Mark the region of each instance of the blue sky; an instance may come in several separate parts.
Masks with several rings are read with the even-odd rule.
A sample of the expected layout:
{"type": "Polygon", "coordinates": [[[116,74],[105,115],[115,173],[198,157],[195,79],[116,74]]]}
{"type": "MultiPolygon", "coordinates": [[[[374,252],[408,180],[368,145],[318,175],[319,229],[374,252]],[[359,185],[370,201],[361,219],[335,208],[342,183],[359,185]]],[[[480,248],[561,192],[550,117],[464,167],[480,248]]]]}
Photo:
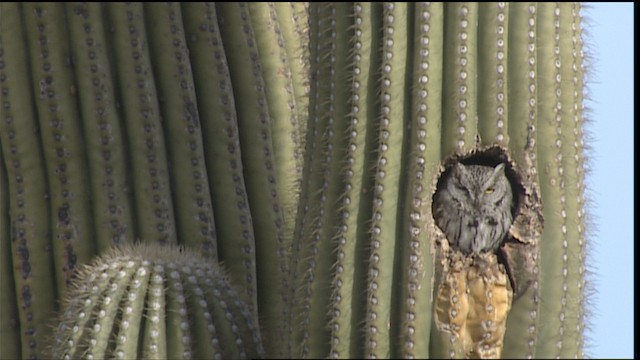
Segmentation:
{"type": "Polygon", "coordinates": [[[592,59],[587,90],[589,97],[585,104],[590,111],[589,117],[593,122],[586,127],[591,134],[590,169],[587,180],[587,194],[591,201],[589,208],[593,222],[589,261],[594,275],[589,279],[597,292],[591,300],[591,330],[586,333],[589,337],[587,354],[596,358],[633,358],[634,315],[633,208],[634,177],[633,144],[634,55],[633,34],[633,3],[588,3],[583,15],[586,20],[585,28],[587,35],[584,39],[588,46],[588,54],[592,59]]]}

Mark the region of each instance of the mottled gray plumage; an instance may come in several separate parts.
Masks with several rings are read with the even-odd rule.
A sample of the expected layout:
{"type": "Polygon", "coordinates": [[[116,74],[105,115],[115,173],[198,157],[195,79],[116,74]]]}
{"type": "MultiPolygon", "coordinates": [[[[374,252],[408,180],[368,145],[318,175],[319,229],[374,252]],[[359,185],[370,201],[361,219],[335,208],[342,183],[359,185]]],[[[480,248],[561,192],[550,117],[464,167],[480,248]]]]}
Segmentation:
{"type": "Polygon", "coordinates": [[[434,197],[433,210],[436,223],[445,234],[451,246],[466,254],[495,251],[500,245],[512,223],[512,214],[513,196],[510,184],[505,174],[505,163],[500,163],[496,167],[456,163],[443,181],[434,197]]]}

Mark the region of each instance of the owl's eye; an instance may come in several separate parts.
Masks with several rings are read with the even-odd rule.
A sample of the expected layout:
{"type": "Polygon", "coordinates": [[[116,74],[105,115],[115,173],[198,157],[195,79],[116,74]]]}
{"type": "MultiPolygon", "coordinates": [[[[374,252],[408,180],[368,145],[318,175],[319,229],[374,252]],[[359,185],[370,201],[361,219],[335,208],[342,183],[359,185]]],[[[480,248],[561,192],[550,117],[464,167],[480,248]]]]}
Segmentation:
{"type": "Polygon", "coordinates": [[[488,194],[490,194],[494,192],[496,190],[492,187],[488,187],[490,188],[485,189],[485,193],[488,194]]]}

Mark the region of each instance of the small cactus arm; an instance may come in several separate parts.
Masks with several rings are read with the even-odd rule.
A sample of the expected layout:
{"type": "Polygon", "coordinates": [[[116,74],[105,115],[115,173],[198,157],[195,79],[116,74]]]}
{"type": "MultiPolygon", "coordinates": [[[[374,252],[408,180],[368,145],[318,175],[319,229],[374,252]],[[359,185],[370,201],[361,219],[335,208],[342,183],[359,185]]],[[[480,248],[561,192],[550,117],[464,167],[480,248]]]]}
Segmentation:
{"type": "MultiPolygon", "coordinates": [[[[213,319],[220,314],[209,295],[228,294],[229,284],[205,286],[206,279],[192,273],[202,293],[186,284],[190,276],[180,272],[177,280],[162,266],[163,291],[154,281],[156,261],[180,256],[176,243],[223,267],[242,304],[232,316],[256,327],[246,339],[264,339],[264,352],[258,342],[243,341],[246,356],[300,357],[584,357],[588,289],[586,252],[584,89],[585,63],[580,3],[354,3],[202,3],[162,4],[0,3],[0,271],[0,357],[50,357],[40,339],[53,337],[50,324],[62,298],[96,280],[96,290],[84,290],[83,296],[93,305],[82,318],[64,320],[56,352],[70,357],[131,355],[143,357],[211,354],[223,342],[234,357],[241,353],[223,318],[213,337],[205,312],[213,319]],[[502,161],[515,193],[514,222],[498,253],[466,258],[453,251],[432,217],[431,202],[439,177],[457,161],[495,165],[502,161]],[[94,273],[77,268],[111,247],[127,248],[139,239],[146,243],[167,245],[111,268],[98,259],[94,273]],[[155,333],[176,339],[188,337],[191,342],[157,346],[155,333]],[[188,316],[170,310],[185,305],[188,316]],[[155,331],[154,316],[166,320],[155,331]],[[181,287],[186,301],[170,290],[181,287]],[[124,284],[145,284],[128,292],[124,284]],[[118,315],[122,305],[133,313],[118,315]],[[105,305],[106,297],[122,299],[105,305]]],[[[69,301],[68,312],[86,305],[69,301]]],[[[108,259],[127,255],[111,251],[108,259]]]]}
{"type": "Polygon", "coordinates": [[[152,359],[175,358],[189,359],[210,358],[255,358],[265,356],[258,326],[254,321],[250,308],[232,287],[228,278],[219,267],[198,253],[177,247],[169,249],[154,245],[120,246],[110,250],[92,263],[83,267],[70,289],[65,300],[65,309],[54,337],[52,356],[59,359],[70,358],[100,359],[105,358],[133,359],[138,358],[152,359]]]}

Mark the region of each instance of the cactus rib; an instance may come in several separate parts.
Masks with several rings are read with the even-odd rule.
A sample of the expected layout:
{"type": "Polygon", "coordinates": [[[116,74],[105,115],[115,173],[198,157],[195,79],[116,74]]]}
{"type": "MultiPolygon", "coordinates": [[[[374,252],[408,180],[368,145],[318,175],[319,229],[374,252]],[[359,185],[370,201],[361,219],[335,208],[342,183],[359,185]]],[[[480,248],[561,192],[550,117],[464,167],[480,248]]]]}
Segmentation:
{"type": "Polygon", "coordinates": [[[156,88],[151,66],[143,13],[142,4],[108,3],[106,7],[110,26],[113,30],[110,36],[116,67],[118,98],[122,105],[122,116],[126,119],[125,124],[127,144],[130,154],[136,228],[136,237],[144,241],[171,244],[177,243],[175,220],[167,164],[167,157],[156,88]]]}
{"type": "Polygon", "coordinates": [[[132,226],[132,205],[129,200],[130,190],[124,144],[124,134],[117,109],[114,94],[113,75],[110,68],[103,17],[103,6],[95,2],[85,4],[66,4],[66,11],[69,27],[71,48],[76,77],[75,91],[79,100],[82,123],[84,129],[86,150],[93,197],[92,202],[95,227],[103,231],[96,231],[97,252],[105,251],[111,244],[130,243],[134,241],[134,230],[132,226]]]}
{"type": "Polygon", "coordinates": [[[14,291],[2,288],[3,296],[15,295],[13,301],[18,311],[20,340],[12,350],[24,358],[43,356],[44,352],[40,339],[49,333],[46,323],[56,309],[56,277],[50,237],[50,212],[47,177],[41,144],[38,137],[39,126],[33,96],[33,90],[30,79],[26,41],[13,41],[23,38],[25,29],[21,5],[17,3],[1,3],[0,8],[3,19],[0,23],[0,105],[0,141],[4,158],[2,168],[7,170],[10,238],[6,246],[10,246],[12,274],[15,285],[14,291]]]}
{"type": "Polygon", "coordinates": [[[159,110],[162,115],[162,125],[164,130],[164,140],[167,145],[171,190],[176,220],[176,235],[182,245],[189,246],[193,249],[199,249],[206,256],[217,260],[216,228],[204,155],[200,115],[198,110],[194,84],[184,30],[180,4],[157,4],[144,3],[145,23],[148,32],[149,54],[154,60],[152,63],[159,102],[159,110]]]}
{"type": "Polygon", "coordinates": [[[262,279],[257,283],[259,309],[267,326],[265,333],[267,337],[265,342],[272,353],[284,356],[286,343],[286,320],[289,318],[287,304],[290,291],[288,282],[289,274],[289,247],[284,236],[285,220],[278,193],[278,181],[272,133],[272,128],[261,65],[261,58],[268,55],[259,53],[254,38],[255,34],[247,3],[218,3],[216,7],[221,33],[222,41],[227,57],[237,113],[243,168],[256,240],[256,269],[262,279]]]}
{"type": "Polygon", "coordinates": [[[216,201],[212,203],[216,225],[219,260],[226,265],[232,279],[242,290],[241,294],[257,314],[257,300],[255,240],[244,177],[236,112],[228,67],[216,18],[216,10],[214,4],[206,4],[184,3],[182,7],[186,36],[188,43],[201,122],[206,164],[211,195],[216,201]],[[210,101],[211,97],[217,101],[210,101]]]}
{"type": "Polygon", "coordinates": [[[35,98],[43,151],[46,162],[49,184],[51,215],[51,236],[56,263],[56,272],[60,296],[64,291],[64,287],[71,279],[76,266],[89,260],[95,253],[94,244],[83,240],[94,236],[92,211],[88,191],[89,181],[84,170],[87,166],[84,149],[83,130],[77,109],[77,102],[72,89],[75,85],[74,75],[70,65],[66,23],[63,4],[39,3],[24,4],[25,27],[30,46],[30,59],[33,87],[38,94],[35,98]]]}

